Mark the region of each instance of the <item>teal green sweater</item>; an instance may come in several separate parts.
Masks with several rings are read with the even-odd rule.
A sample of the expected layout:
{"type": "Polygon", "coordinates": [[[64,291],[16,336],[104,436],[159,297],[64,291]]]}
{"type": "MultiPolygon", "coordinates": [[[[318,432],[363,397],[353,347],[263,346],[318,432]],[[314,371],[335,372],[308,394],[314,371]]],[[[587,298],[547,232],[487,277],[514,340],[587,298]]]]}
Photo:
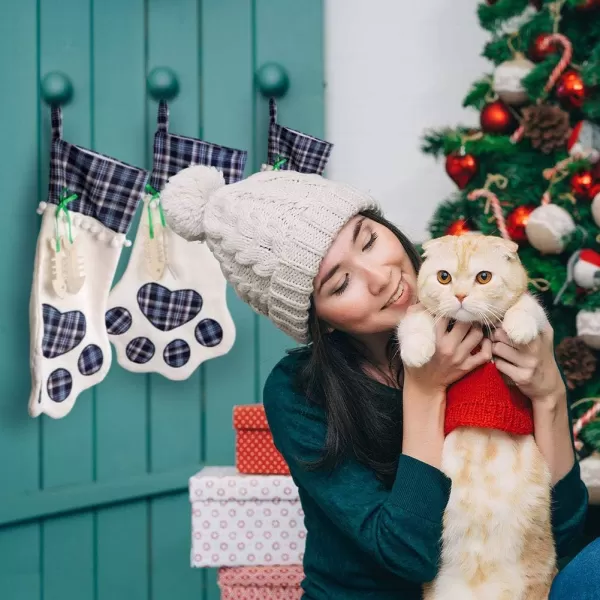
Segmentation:
{"type": "MultiPolygon", "coordinates": [[[[288,463],[304,509],[307,534],[304,561],[305,578],[303,585],[305,600],[414,600],[421,599],[421,585],[436,577],[441,547],[442,517],[450,495],[451,481],[438,469],[405,455],[400,455],[395,481],[391,489],[386,488],[371,470],[350,457],[334,470],[307,471],[300,461],[313,460],[321,455],[326,436],[326,416],[322,408],[311,404],[296,389],[296,373],[301,355],[293,354],[284,358],[270,374],[264,389],[264,406],[275,444],[288,463]]],[[[581,532],[587,508],[587,491],[580,478],[579,467],[577,463],[571,471],[552,490],[553,526],[558,555],[562,557],[572,552],[581,532]]],[[[391,402],[401,404],[401,392],[384,386],[391,402]]]]}

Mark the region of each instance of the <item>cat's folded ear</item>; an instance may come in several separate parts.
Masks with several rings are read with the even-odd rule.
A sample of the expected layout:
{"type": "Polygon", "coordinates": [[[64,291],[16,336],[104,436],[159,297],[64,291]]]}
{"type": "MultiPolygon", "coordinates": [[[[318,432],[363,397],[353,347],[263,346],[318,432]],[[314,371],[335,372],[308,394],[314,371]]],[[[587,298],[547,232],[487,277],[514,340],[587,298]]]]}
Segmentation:
{"type": "Polygon", "coordinates": [[[422,257],[427,258],[431,252],[437,250],[448,243],[448,242],[453,236],[448,235],[429,240],[423,243],[421,246],[423,250],[422,257]]]}
{"type": "Polygon", "coordinates": [[[489,236],[492,241],[493,239],[494,246],[497,248],[511,260],[515,260],[518,259],[518,244],[511,240],[506,239],[496,236],[489,236]]]}

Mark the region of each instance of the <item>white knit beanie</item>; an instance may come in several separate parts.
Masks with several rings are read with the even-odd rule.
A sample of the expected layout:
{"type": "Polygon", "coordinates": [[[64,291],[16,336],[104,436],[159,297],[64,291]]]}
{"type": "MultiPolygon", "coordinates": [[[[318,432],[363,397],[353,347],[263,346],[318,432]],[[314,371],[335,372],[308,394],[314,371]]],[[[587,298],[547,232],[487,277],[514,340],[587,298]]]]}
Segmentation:
{"type": "Polygon", "coordinates": [[[184,239],[205,241],[219,262],[225,276],[240,297],[259,313],[268,317],[283,331],[302,344],[308,342],[308,313],[314,280],[322,260],[340,229],[354,216],[363,210],[377,208],[377,203],[372,198],[347,185],[330,181],[317,174],[304,174],[288,170],[259,172],[239,182],[226,186],[221,172],[212,167],[192,166],[171,177],[161,193],[161,203],[169,226],[184,239]]]}

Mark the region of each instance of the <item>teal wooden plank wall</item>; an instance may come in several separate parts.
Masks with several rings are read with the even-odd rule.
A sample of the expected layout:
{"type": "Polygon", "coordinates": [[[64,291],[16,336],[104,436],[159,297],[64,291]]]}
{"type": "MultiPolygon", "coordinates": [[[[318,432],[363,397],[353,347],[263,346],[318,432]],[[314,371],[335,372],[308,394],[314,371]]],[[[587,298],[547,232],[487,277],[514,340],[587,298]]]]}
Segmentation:
{"type": "MultiPolygon", "coordinates": [[[[0,597],[7,600],[210,600],[218,597],[215,571],[189,568],[190,530],[187,478],[204,464],[232,464],[235,452],[230,410],[234,404],[259,402],[265,377],[290,342],[264,319],[256,317],[229,289],[228,302],[237,327],[236,345],[227,356],[206,363],[188,381],[176,383],[155,375],[134,375],[123,370],[115,363],[105,382],[80,396],[72,412],[64,420],[32,419],[26,414],[29,389],[28,301],[39,219],[34,210],[45,197],[48,179],[49,109],[40,99],[38,82],[48,72],[59,70],[70,76],[76,94],[64,111],[64,138],[150,169],[157,105],[146,93],[145,76],[157,65],[174,69],[182,89],[171,105],[171,131],[249,150],[247,174],[257,170],[266,157],[267,102],[257,91],[253,78],[260,65],[275,60],[289,72],[291,87],[279,104],[280,120],[291,127],[323,137],[323,43],[322,0],[21,0],[4,5],[0,28],[0,134],[0,167],[4,214],[0,222],[0,341],[0,597]]],[[[128,256],[125,252],[117,276],[121,275],[128,256]]]]}

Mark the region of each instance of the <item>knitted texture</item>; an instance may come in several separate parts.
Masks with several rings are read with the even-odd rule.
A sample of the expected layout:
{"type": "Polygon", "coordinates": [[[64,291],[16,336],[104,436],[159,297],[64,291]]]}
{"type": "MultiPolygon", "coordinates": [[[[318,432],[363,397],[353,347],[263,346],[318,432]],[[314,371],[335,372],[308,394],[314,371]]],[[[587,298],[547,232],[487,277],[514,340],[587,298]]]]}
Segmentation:
{"type": "Polygon", "coordinates": [[[455,383],[448,389],[445,419],[445,431],[446,435],[458,427],[473,427],[495,429],[518,435],[527,435],[533,433],[533,415],[530,401],[521,393],[515,385],[508,385],[494,364],[489,361],[455,383]]]}
{"type": "Polygon", "coordinates": [[[257,173],[242,181],[226,186],[218,170],[203,166],[193,166],[180,172],[169,180],[160,197],[168,225],[185,239],[205,241],[219,262],[223,273],[241,299],[246,302],[257,312],[268,317],[283,331],[302,344],[308,342],[308,313],[314,280],[322,260],[339,231],[358,212],[378,206],[371,197],[345,184],[330,181],[317,174],[304,174],[293,171],[268,171],[257,173]]]}

